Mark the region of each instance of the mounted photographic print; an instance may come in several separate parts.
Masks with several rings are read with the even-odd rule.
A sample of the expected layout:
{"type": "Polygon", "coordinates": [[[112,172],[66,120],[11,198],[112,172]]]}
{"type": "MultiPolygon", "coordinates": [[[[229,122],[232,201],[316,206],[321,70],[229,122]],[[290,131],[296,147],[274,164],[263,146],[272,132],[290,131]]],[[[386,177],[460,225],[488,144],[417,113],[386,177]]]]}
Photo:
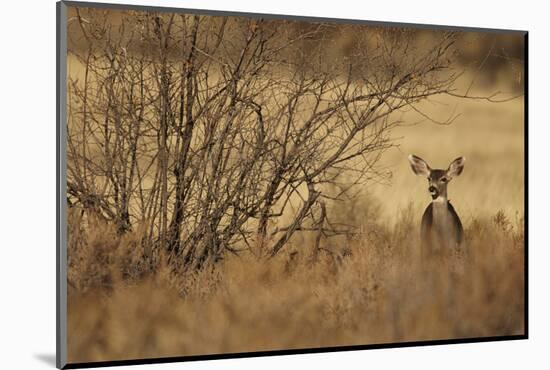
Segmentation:
{"type": "Polygon", "coordinates": [[[300,353],[527,338],[526,188],[527,154],[527,32],[452,27],[75,2],[58,2],[58,356],[58,368],[300,353]]]}

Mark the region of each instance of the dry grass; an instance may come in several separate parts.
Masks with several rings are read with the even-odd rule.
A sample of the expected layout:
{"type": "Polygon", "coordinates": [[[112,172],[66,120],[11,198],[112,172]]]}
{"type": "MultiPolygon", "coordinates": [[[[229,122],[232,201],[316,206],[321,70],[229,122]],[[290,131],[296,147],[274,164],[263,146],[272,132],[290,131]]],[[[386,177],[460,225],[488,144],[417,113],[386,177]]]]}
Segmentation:
{"type": "Polygon", "coordinates": [[[410,207],[401,213],[396,227],[388,227],[372,218],[377,214],[372,210],[370,222],[364,223],[360,234],[348,241],[341,252],[322,252],[317,261],[312,261],[308,249],[295,242],[280,256],[268,262],[260,262],[248,256],[226,258],[217,268],[190,275],[176,276],[163,266],[152,272],[136,253],[139,231],[119,239],[111,226],[97,224],[87,233],[76,211],[70,215],[71,240],[69,277],[72,284],[69,294],[68,336],[69,362],[77,362],[283,349],[519,334],[524,332],[523,219],[509,220],[504,212],[498,212],[490,218],[476,219],[466,224],[468,253],[462,261],[463,270],[452,270],[448,258],[420,261],[417,251],[416,222],[410,207]]]}

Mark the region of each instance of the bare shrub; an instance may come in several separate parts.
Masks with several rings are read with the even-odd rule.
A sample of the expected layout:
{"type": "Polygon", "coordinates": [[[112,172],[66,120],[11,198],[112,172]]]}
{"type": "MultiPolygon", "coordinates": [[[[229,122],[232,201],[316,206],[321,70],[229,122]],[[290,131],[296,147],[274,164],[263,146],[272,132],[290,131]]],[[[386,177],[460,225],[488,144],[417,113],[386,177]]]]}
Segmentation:
{"type": "Polygon", "coordinates": [[[453,68],[455,33],[442,31],[429,40],[429,49],[415,41],[416,30],[353,26],[337,27],[329,23],[306,23],[234,17],[225,18],[145,12],[120,12],[116,22],[107,14],[93,9],[76,8],[70,24],[69,57],[81,72],[70,72],[68,90],[68,200],[86,212],[96,214],[113,224],[121,235],[140,225],[144,237],[141,247],[157,255],[160,249],[167,251],[174,267],[196,269],[222,259],[226,253],[252,252],[259,258],[276,256],[298,232],[314,229],[320,234],[342,229],[329,226],[331,202],[353,198],[359,185],[387,178],[388,172],[376,166],[383,152],[394,144],[389,133],[400,121],[396,113],[405,108],[416,109],[419,102],[439,94],[454,94],[453,84],[460,73],[453,68]],[[330,58],[330,45],[342,34],[355,36],[344,58],[330,58]]]}

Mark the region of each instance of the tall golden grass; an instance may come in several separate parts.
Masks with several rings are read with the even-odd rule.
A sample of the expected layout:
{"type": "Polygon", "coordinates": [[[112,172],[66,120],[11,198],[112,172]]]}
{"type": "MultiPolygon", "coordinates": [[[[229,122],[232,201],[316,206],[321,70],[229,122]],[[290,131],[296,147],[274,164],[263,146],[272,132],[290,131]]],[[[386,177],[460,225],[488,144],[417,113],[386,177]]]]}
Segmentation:
{"type": "MultiPolygon", "coordinates": [[[[378,220],[374,206],[356,235],[345,242],[345,248],[325,248],[315,260],[302,241],[295,241],[280,255],[269,261],[257,261],[252,255],[232,256],[220,262],[214,268],[184,275],[173,274],[163,263],[153,268],[141,258],[138,230],[121,237],[112,226],[97,222],[88,228],[77,209],[72,209],[69,218],[69,247],[68,346],[69,362],[79,362],[304,348],[522,334],[524,330],[524,238],[523,217],[511,220],[502,210],[490,217],[473,219],[466,224],[466,252],[460,258],[460,269],[452,269],[450,256],[421,261],[418,252],[417,219],[411,206],[400,212],[394,227],[378,220]]],[[[372,206],[372,198],[364,197],[365,202],[372,206]]]]}

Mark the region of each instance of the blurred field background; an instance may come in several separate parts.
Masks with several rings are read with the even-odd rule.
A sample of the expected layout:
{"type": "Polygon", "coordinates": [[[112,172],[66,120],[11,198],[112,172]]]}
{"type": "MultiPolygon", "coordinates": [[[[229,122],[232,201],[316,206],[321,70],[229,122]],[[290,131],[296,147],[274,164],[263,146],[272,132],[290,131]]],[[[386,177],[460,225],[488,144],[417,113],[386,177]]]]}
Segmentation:
{"type": "MultiPolygon", "coordinates": [[[[500,90],[499,98],[520,97],[498,103],[480,99],[464,99],[448,96],[435,96],[429,101],[396,113],[402,123],[391,131],[394,146],[385,150],[377,165],[382,177],[361,187],[353,199],[326,205],[332,221],[345,223],[353,227],[353,234],[323,239],[317,257],[311,258],[316,236],[311,233],[296,233],[281,253],[267,263],[250,253],[228,254],[213,267],[175,274],[168,263],[168,256],[161,251],[159,267],[151,269],[142,254],[141,245],[147,227],[139,225],[122,235],[114,224],[88,216],[77,206],[69,210],[69,277],[68,312],[69,362],[82,362],[303,348],[524,334],[524,168],[523,39],[519,36],[464,32],[458,40],[459,54],[454,66],[465,71],[455,85],[475,96],[489,96],[500,90]],[[426,180],[413,174],[406,158],[411,152],[423,158],[434,168],[446,168],[455,157],[466,156],[465,171],[449,185],[449,196],[465,227],[468,250],[459,271],[452,270],[447,258],[419,259],[419,229],[421,214],[430,201],[426,180]],[[424,114],[442,122],[456,116],[451,124],[438,124],[425,119],[424,114]]],[[[330,58],[342,58],[356,39],[351,34],[333,41],[330,58]]],[[[84,71],[75,59],[68,56],[69,76],[82,78],[84,71]]],[[[431,38],[431,30],[417,34],[418,45],[431,38]]],[[[281,225],[292,216],[282,217],[281,225]]]]}
{"type": "MultiPolygon", "coordinates": [[[[406,158],[408,154],[415,154],[426,160],[432,168],[446,169],[453,159],[463,155],[466,159],[465,172],[449,185],[449,198],[458,210],[463,220],[467,222],[479,216],[489,216],[496,210],[502,210],[510,217],[523,214],[524,192],[524,111],[523,98],[501,103],[491,103],[483,101],[462,101],[449,97],[435,99],[440,104],[427,104],[420,108],[436,117],[446,118],[450,111],[460,114],[451,125],[439,125],[429,122],[424,122],[416,125],[400,127],[393,131],[393,135],[398,138],[399,148],[388,151],[382,161],[393,174],[388,186],[376,185],[371,186],[371,194],[384,201],[384,215],[390,217],[397,211],[406,207],[410,201],[414,203],[416,214],[420,213],[430,200],[425,179],[416,177],[412,172],[406,158]]],[[[409,112],[403,119],[408,122],[417,122],[423,118],[415,112],[409,112]]],[[[489,92],[482,90],[481,94],[489,92]]]]}

